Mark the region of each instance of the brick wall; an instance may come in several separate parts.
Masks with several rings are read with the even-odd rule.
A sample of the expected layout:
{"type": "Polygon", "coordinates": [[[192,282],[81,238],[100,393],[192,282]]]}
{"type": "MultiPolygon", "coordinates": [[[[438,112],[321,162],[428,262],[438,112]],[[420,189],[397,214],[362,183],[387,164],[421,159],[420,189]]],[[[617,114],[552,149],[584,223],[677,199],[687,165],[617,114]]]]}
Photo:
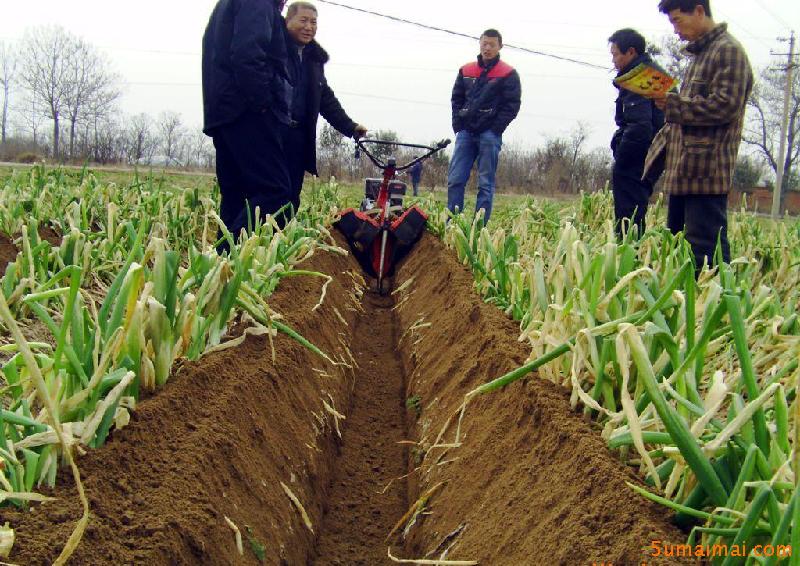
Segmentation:
{"type": "MultiPolygon", "coordinates": [[[[754,188],[745,190],[733,189],[729,195],[729,208],[734,209],[738,209],[741,204],[743,195],[747,196],[747,209],[764,213],[770,213],[772,206],[772,200],[773,196],[771,190],[764,188],[754,188]]],[[[785,207],[787,212],[792,215],[800,215],[800,191],[788,191],[785,201],[785,207]]]]}

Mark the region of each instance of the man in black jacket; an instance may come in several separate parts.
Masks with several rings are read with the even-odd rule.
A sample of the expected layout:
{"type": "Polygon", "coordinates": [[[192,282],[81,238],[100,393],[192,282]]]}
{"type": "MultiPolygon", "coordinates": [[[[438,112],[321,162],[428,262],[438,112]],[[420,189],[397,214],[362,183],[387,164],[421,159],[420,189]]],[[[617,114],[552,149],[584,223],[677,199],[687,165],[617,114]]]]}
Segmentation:
{"type": "MultiPolygon", "coordinates": [[[[615,211],[615,229],[621,239],[635,224],[639,236],[643,235],[648,204],[653,191],[653,183],[649,180],[642,180],[644,161],[655,134],[660,130],[664,122],[664,114],[656,107],[654,102],[630,91],[618,87],[619,93],[616,102],[615,120],[618,128],[612,139],[611,148],[615,159],[612,174],[612,187],[615,211]]],[[[645,38],[635,30],[626,28],[616,31],[609,39],[611,56],[619,77],[643,63],[657,67],[645,50],[645,38]]]]}
{"type": "MultiPolygon", "coordinates": [[[[262,220],[267,214],[274,214],[290,201],[289,177],[283,145],[290,118],[289,109],[291,88],[287,68],[287,52],[285,26],[281,13],[285,0],[218,0],[203,36],[202,73],[204,112],[204,132],[213,138],[216,151],[217,177],[221,194],[220,216],[227,227],[236,237],[256,221],[254,214],[258,206],[262,220]]],[[[277,220],[283,222],[282,214],[277,220]]]]}
{"type": "Polygon", "coordinates": [[[290,182],[291,201],[295,212],[299,209],[301,192],[305,171],[317,176],[316,155],[316,144],[317,122],[320,114],[338,131],[348,137],[366,135],[367,128],[354,122],[344,110],[326,80],[323,67],[329,60],[328,54],[314,39],[317,29],[317,8],[309,2],[294,2],[287,8],[286,25],[288,35],[290,76],[294,85],[291,108],[291,119],[285,143],[290,182]]]}
{"type": "Polygon", "coordinates": [[[502,36],[497,30],[489,29],[480,36],[480,52],[476,62],[466,64],[459,71],[451,96],[453,129],[456,134],[455,147],[448,174],[448,207],[450,211],[464,210],[464,193],[474,162],[478,161],[479,178],[476,211],[484,209],[484,223],[488,223],[491,214],[495,185],[495,176],[502,143],[502,134],[518,114],[521,103],[521,84],[519,76],[515,69],[499,59],[502,46],[502,36]]]}

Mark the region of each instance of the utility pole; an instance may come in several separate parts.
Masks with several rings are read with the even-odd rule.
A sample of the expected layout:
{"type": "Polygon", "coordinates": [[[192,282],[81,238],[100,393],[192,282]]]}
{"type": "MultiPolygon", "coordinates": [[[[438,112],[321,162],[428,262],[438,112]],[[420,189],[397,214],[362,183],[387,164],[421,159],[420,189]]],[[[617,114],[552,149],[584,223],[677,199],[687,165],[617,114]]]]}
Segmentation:
{"type": "Polygon", "coordinates": [[[789,109],[792,93],[795,50],[795,34],[793,30],[789,39],[790,47],[790,51],[788,55],[788,62],[786,70],[786,83],[784,97],[784,103],[781,127],[780,148],[778,156],[776,184],[773,193],[772,218],[777,220],[781,213],[781,207],[783,192],[783,182],[785,170],[786,158],[786,149],[789,120],[789,109]]]}

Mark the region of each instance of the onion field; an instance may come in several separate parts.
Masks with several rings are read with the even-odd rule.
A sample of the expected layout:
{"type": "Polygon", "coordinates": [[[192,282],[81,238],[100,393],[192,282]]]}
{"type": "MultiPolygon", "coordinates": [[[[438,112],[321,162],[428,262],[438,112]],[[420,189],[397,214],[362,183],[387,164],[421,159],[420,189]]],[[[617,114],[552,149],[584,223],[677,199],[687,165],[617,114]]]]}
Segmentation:
{"type": "Polygon", "coordinates": [[[800,504],[797,500],[800,428],[800,221],[770,222],[743,212],[731,213],[732,264],[696,275],[688,243],[666,231],[662,202],[652,207],[644,237],[617,243],[613,230],[613,204],[606,191],[583,196],[569,204],[520,198],[496,211],[488,229],[468,216],[451,217],[433,194],[419,200],[430,216],[426,235],[398,270],[391,297],[376,297],[332,224],[350,194],[334,183],[306,185],[301,213],[282,230],[269,220],[236,245],[224,228],[232,253],[218,256],[217,194],[197,185],[182,187],[143,175],[111,183],[86,170],[75,174],[38,167],[16,172],[0,183],[0,560],[12,563],[115,563],[416,564],[671,563],[757,564],[800,563],[800,504]]]}

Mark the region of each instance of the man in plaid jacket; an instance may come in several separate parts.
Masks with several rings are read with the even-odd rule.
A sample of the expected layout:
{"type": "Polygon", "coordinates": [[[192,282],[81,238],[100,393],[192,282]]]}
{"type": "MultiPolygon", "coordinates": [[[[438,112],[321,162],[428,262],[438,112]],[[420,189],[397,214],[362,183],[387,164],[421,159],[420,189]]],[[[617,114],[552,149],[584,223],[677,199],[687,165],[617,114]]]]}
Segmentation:
{"type": "Polygon", "coordinates": [[[659,10],[668,16],[678,37],[689,42],[686,49],[694,58],[679,92],[672,92],[655,99],[656,106],[664,110],[666,124],[653,141],[646,160],[644,177],[654,179],[664,172],[664,187],[669,196],[667,224],[673,233],[683,231],[694,252],[698,273],[706,260],[711,266],[718,240],[721,248],[723,262],[730,262],[730,250],[727,235],[727,200],[742,134],[746,104],[753,86],[753,75],[746,53],[741,45],[727,30],[727,24],[716,24],[712,18],[709,0],[660,0],[659,10]]]}

